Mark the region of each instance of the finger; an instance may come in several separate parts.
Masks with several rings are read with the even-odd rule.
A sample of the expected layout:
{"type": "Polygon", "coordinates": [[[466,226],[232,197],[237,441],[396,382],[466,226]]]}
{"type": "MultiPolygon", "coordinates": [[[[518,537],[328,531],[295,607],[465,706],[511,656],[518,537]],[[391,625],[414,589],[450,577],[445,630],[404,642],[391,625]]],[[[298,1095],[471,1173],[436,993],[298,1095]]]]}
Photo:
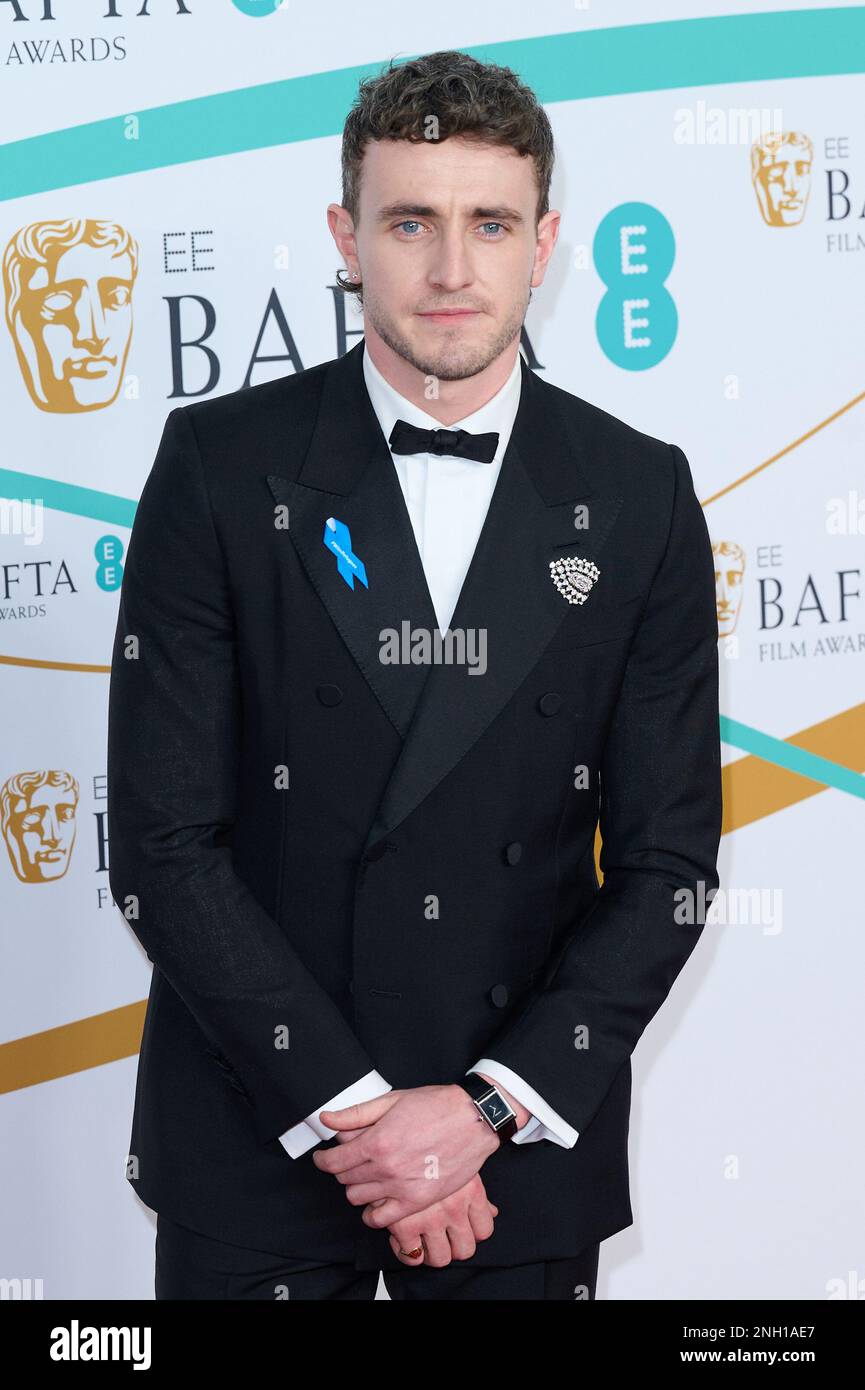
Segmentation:
{"type": "Polygon", "coordinates": [[[355,1129],[359,1127],[373,1124],[385,1114],[396,1102],[399,1097],[399,1093],[392,1091],[371,1100],[354,1104],[337,1110],[321,1110],[318,1115],[323,1124],[337,1130],[355,1129]]]}
{"type": "Polygon", "coordinates": [[[469,1220],[475,1239],[479,1241],[487,1239],[493,1234],[494,1226],[493,1214],[490,1203],[470,1203],[468,1212],[469,1220]]]}
{"type": "Polygon", "coordinates": [[[335,1136],[337,1144],[342,1145],[367,1132],[372,1126],[362,1126],[357,1129],[352,1131],[340,1131],[335,1136]]]}
{"type": "Polygon", "coordinates": [[[346,1188],[346,1196],[353,1205],[367,1205],[362,1216],[366,1224],[374,1228],[389,1227],[398,1221],[426,1212],[436,1201],[431,1202],[429,1193],[420,1189],[429,1185],[424,1183],[416,1190],[416,1195],[409,1194],[397,1197],[392,1194],[392,1186],[379,1182],[369,1182],[346,1188]]]}
{"type": "Polygon", "coordinates": [[[392,1250],[400,1262],[410,1267],[420,1265],[424,1262],[425,1254],[421,1234],[408,1234],[401,1238],[391,1232],[389,1238],[392,1250]],[[403,1252],[418,1249],[420,1254],[412,1257],[406,1256],[403,1252]]]}
{"type": "Polygon", "coordinates": [[[370,1162],[366,1149],[366,1142],[362,1134],[359,1138],[352,1136],[343,1139],[343,1142],[331,1147],[314,1149],[313,1156],[314,1164],[324,1171],[335,1174],[347,1172],[351,1169],[370,1162]]]}
{"type": "Polygon", "coordinates": [[[375,1177],[375,1169],[371,1163],[366,1162],[348,1169],[344,1172],[332,1174],[339,1183],[347,1187],[352,1185],[356,1187],[363,1185],[369,1185],[375,1182],[379,1184],[380,1189],[379,1196],[384,1195],[386,1190],[382,1187],[380,1179],[375,1177]]]}
{"type": "Polygon", "coordinates": [[[389,1227],[405,1218],[417,1215],[419,1208],[413,1208],[411,1203],[402,1200],[389,1197],[385,1194],[385,1200],[377,1204],[367,1205],[362,1214],[363,1223],[375,1230],[389,1227]]]}
{"type": "MultiPolygon", "coordinates": [[[[372,1211],[384,1204],[384,1202],[388,1200],[385,1196],[377,1201],[369,1203],[364,1209],[364,1211],[372,1211]]],[[[396,1231],[392,1231],[391,1233],[396,1235],[400,1234],[396,1231]]],[[[410,1249],[414,1247],[406,1247],[410,1249]]]]}
{"type": "Polygon", "coordinates": [[[446,1228],[446,1235],[450,1245],[452,1258],[458,1260],[470,1259],[476,1253],[476,1242],[470,1220],[467,1214],[456,1224],[449,1224],[446,1228]]]}
{"type": "Polygon", "coordinates": [[[423,1228],[423,1238],[425,1250],[424,1264],[431,1267],[438,1268],[447,1266],[452,1261],[452,1252],[450,1242],[444,1228],[437,1223],[430,1228],[423,1228]]]}
{"type": "MultiPolygon", "coordinates": [[[[384,1185],[377,1181],[366,1181],[361,1183],[350,1184],[346,1186],[345,1195],[350,1204],[357,1206],[367,1206],[373,1210],[378,1210],[388,1200],[394,1200],[384,1185]]],[[[396,1219],[413,1214],[410,1210],[400,1211],[400,1217],[396,1219]]],[[[391,1225],[388,1221],[375,1224],[382,1226],[391,1225]]]]}

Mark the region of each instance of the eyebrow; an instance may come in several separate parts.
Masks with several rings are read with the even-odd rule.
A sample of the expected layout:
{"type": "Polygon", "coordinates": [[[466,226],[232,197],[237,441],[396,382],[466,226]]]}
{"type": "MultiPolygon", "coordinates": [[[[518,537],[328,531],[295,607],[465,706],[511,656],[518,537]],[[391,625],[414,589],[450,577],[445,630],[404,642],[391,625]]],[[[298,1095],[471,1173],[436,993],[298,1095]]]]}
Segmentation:
{"type": "MultiPolygon", "coordinates": [[[[410,218],[423,217],[432,219],[441,217],[439,210],[431,206],[409,203],[395,203],[380,208],[376,214],[376,221],[381,222],[389,221],[395,218],[410,218]]],[[[522,214],[515,209],[504,206],[496,207],[475,207],[469,214],[469,220],[480,219],[520,223],[524,220],[522,214]]]]}

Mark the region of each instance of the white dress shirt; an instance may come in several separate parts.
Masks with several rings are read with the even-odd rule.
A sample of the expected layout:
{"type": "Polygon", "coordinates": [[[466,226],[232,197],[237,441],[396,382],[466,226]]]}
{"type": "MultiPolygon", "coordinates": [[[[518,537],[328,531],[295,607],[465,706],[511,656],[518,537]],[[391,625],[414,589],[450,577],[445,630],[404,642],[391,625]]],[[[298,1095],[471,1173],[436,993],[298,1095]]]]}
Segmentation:
{"type": "MultiPolygon", "coordinates": [[[[447,631],[485,519],[518,408],[521,385],[521,360],[519,352],[508,380],[484,406],[447,428],[464,428],[473,433],[499,432],[498,448],[491,464],[431,454],[391,455],[407,507],[436,617],[442,634],[447,631]]],[[[511,1138],[516,1143],[545,1139],[572,1148],[579,1135],[532,1087],[507,1067],[485,1056],[467,1070],[482,1073],[503,1087],[531,1112],[529,1120],[511,1138]]],[[[383,1095],[393,1088],[373,1069],[279,1137],[285,1149],[293,1159],[337,1132],[320,1122],[319,1110],[338,1109],[383,1095]]],[[[442,428],[442,423],[405,398],[387,382],[363,348],[364,381],[386,441],[398,418],[424,429],[442,428]]]]}

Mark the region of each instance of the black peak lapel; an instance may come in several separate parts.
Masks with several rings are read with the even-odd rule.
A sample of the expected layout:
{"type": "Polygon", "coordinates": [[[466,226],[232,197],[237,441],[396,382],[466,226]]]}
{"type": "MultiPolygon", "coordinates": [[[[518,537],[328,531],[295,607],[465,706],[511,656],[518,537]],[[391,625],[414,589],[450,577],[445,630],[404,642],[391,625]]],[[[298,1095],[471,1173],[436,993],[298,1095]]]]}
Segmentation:
{"type": "Polygon", "coordinates": [[[428,630],[436,629],[436,618],[410,520],[393,462],[362,377],[362,342],[327,368],[316,425],[297,480],[269,474],[267,480],[276,501],[288,505],[288,527],[284,541],[294,546],[310,580],[355,661],[397,731],[405,737],[429,667],[381,663],[382,634],[399,628],[403,621],[428,630]],[[368,588],[356,578],[352,589],[339,573],[336,556],[324,543],[326,521],[331,517],[349,527],[352,552],[365,566],[368,588]]]}
{"type": "MultiPolygon", "coordinates": [[[[486,670],[472,674],[470,664],[434,663],[422,688],[411,725],[366,841],[366,848],[399,825],[459,762],[500,712],[543,653],[567,612],[581,612],[565,601],[550,579],[549,562],[569,552],[593,561],[598,555],[622,505],[622,498],[591,482],[580,461],[585,445],[568,424],[552,388],[535,376],[523,359],[520,405],[485,522],[449,627],[455,633],[475,634],[474,657],[485,648],[486,670]],[[585,530],[575,530],[575,503],[586,502],[591,525],[585,530]]],[[[400,668],[408,680],[411,667],[400,668]]]]}

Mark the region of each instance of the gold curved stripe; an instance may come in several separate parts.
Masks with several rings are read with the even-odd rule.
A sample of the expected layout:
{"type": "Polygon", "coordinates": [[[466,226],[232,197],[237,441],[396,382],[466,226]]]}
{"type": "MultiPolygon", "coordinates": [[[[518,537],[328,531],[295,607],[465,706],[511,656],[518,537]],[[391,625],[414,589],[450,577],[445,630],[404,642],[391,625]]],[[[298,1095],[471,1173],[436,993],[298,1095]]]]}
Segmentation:
{"type": "MultiPolygon", "coordinates": [[[[722,835],[729,834],[827,790],[824,784],[753,755],[747,755],[722,767],[722,790],[723,802],[722,835]]],[[[827,759],[857,772],[865,772],[865,702],[789,736],[784,742],[827,759]]],[[[597,830],[594,847],[596,868],[599,881],[603,881],[599,860],[601,837],[597,830]]]]}
{"type": "MultiPolygon", "coordinates": [[[[750,754],[725,766],[723,774],[724,813],[721,833],[730,833],[823,792],[826,788],[818,782],[750,754]]],[[[865,702],[820,722],[787,738],[786,743],[825,758],[858,773],[865,772],[865,702]]]]}
{"type": "MultiPolygon", "coordinates": [[[[145,1000],[0,1045],[0,1093],[10,1092],[136,1055],[139,1050],[146,1006],[145,1000]]],[[[728,834],[826,790],[821,784],[750,754],[722,768],[724,807],[722,834],[728,834]]],[[[790,736],[787,742],[860,772],[865,771],[865,702],[790,736]]],[[[594,849],[598,880],[603,881],[599,863],[600,833],[596,833],[594,849]]]]}
{"type": "Polygon", "coordinates": [[[32,668],[74,671],[90,673],[110,674],[112,666],[106,665],[55,661],[40,659],[18,657],[0,654],[0,664],[32,668]]]}
{"type": "Polygon", "coordinates": [[[802,435],[785,446],[775,454],[700,503],[704,508],[749,480],[828,426],[851,408],[865,400],[865,390],[802,435]]]}
{"type": "Polygon", "coordinates": [[[147,1000],[131,1004],[11,1041],[0,1046],[0,1094],[39,1084],[135,1055],[139,1051],[147,1000]]]}

